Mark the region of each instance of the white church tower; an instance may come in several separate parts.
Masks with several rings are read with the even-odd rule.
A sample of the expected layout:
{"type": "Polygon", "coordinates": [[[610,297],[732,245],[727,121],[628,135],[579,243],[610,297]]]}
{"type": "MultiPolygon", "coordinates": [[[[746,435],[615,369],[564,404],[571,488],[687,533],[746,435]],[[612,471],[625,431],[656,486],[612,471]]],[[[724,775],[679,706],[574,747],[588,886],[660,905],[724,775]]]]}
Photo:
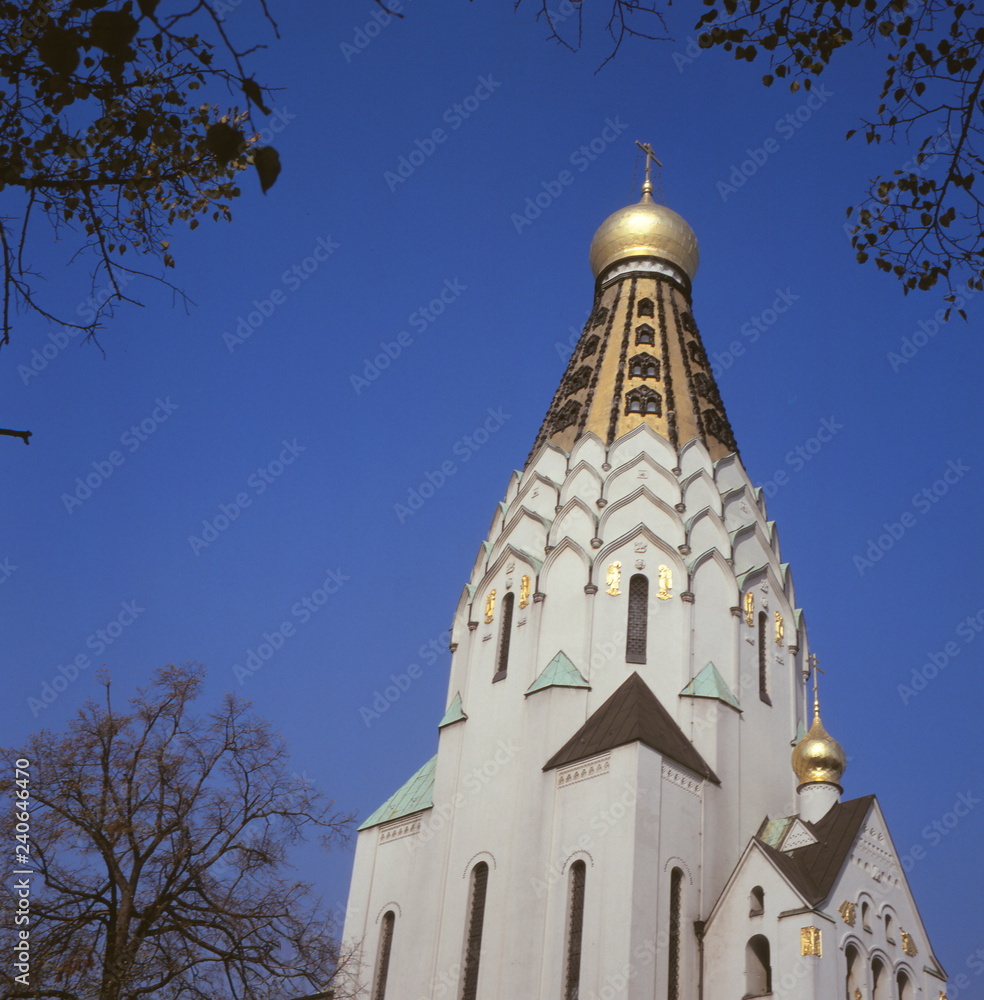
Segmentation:
{"type": "Polygon", "coordinates": [[[844,753],[806,706],[810,661],[805,623],[775,528],[743,467],[691,309],[691,284],[699,264],[696,237],[682,217],[652,200],[648,163],[641,201],[612,214],[596,232],[589,254],[595,281],[593,310],[522,471],[515,472],[464,587],[455,616],[447,710],[438,724],[438,752],[360,826],[344,939],[361,954],[360,996],[377,1000],[732,1000],[762,996],[819,1000],[939,1000],[945,985],[875,797],[840,802],[844,753]]]}

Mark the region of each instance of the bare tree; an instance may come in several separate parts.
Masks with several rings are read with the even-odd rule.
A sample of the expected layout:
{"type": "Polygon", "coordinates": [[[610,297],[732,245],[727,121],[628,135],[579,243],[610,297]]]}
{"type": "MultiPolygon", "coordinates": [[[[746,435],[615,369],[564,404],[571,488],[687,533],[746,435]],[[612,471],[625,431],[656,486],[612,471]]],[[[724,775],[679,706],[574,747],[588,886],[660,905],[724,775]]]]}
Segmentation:
{"type": "MultiPolygon", "coordinates": [[[[257,134],[249,126],[252,107],[266,114],[263,88],[248,74],[244,61],[258,46],[239,47],[230,38],[218,0],[138,0],[135,9],[132,0],[12,0],[0,4],[0,190],[6,193],[0,225],[2,272],[0,346],[8,343],[18,311],[28,311],[94,338],[103,319],[122,301],[136,302],[130,282],[141,276],[164,281],[164,269],[174,265],[168,236],[176,222],[195,227],[201,218],[229,219],[239,171],[254,165],[264,192],[275,182],[280,166],[275,149],[256,145],[257,134]],[[41,288],[52,235],[73,251],[73,262],[85,275],[89,305],[69,318],[59,317],[41,288]],[[217,104],[242,97],[245,108],[217,104]]],[[[265,0],[255,0],[274,29],[265,0]]]]}
{"type": "MultiPolygon", "coordinates": [[[[30,834],[18,849],[17,866],[37,872],[29,908],[28,974],[5,962],[2,973],[8,997],[70,1000],[136,1000],[145,996],[170,1000],[274,1000],[326,990],[341,963],[334,920],[290,869],[288,853],[307,830],[318,831],[326,848],[344,839],[350,821],[305,780],[291,773],[285,742],[241,700],[229,694],[219,710],[204,715],[191,710],[204,678],[202,668],[169,665],[157,671],[150,686],[135,695],[125,715],[113,706],[107,677],[105,705],[87,702],[63,735],[42,731],[7,759],[31,774],[27,782],[4,775],[4,797],[28,806],[30,834]],[[16,800],[18,786],[29,790],[29,800],[16,800]]],[[[3,913],[4,954],[13,955],[18,925],[12,912],[3,913]]],[[[3,815],[8,828],[17,814],[8,809],[3,815]]],[[[10,910],[9,892],[2,903],[10,910]]]]}

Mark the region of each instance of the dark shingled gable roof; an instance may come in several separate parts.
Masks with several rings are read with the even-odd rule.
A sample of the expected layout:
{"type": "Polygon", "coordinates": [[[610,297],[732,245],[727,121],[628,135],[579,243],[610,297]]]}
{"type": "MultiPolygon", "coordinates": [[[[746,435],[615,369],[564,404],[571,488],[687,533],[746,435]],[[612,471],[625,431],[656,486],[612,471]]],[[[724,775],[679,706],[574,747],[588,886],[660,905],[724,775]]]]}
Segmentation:
{"type": "Polygon", "coordinates": [[[574,735],[544,766],[545,771],[572,763],[636,741],[641,742],[670,760],[715,783],[721,782],[639,674],[634,672],[588,719],[574,735]]]}
{"type": "Polygon", "coordinates": [[[813,907],[827,899],[845,863],[861,827],[875,799],[875,795],[868,795],[836,804],[817,824],[803,823],[817,838],[817,843],[809,845],[784,853],[759,840],[760,845],[789,880],[813,907]]]}

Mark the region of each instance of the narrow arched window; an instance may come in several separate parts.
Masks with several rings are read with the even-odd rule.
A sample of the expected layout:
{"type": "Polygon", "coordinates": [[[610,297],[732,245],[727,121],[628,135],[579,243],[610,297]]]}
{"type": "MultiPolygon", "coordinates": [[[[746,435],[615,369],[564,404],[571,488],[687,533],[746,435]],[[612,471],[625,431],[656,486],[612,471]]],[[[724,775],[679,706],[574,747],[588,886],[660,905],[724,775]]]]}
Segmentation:
{"type": "Polygon", "coordinates": [[[855,991],[861,988],[863,984],[860,955],[857,949],[852,945],[847,948],[845,953],[847,970],[846,977],[846,983],[845,1000],[855,1000],[855,991]]]}
{"type": "Polygon", "coordinates": [[[671,871],[670,890],[668,977],[667,995],[669,1000],[679,1000],[680,990],[682,896],[683,892],[683,873],[681,869],[675,868],[671,871]]]}
{"type": "Polygon", "coordinates": [[[894,944],[895,940],[893,929],[893,924],[891,915],[886,913],[885,920],[885,930],[886,942],[894,944]]]}
{"type": "Polygon", "coordinates": [[[636,574],[631,577],[629,586],[626,652],[626,661],[630,663],[646,664],[648,612],[648,579],[644,575],[636,574]]]}
{"type": "Polygon", "coordinates": [[[896,978],[896,995],[899,1000],[912,1000],[913,996],[913,991],[911,982],[904,971],[899,971],[896,978]]]}
{"type": "Polygon", "coordinates": [[[867,901],[863,901],[861,907],[861,919],[863,931],[871,932],[870,906],[867,901]]]}
{"type": "Polygon", "coordinates": [[[760,700],[768,705],[772,705],[768,690],[768,655],[767,632],[767,616],[763,610],[758,613],[758,647],[759,669],[759,690],[760,700]]]}
{"type": "Polygon", "coordinates": [[[504,596],[500,617],[500,628],[496,667],[496,671],[493,678],[493,683],[506,678],[510,643],[512,621],[515,596],[511,591],[504,596]]]}
{"type": "Polygon", "coordinates": [[[478,862],[472,871],[469,916],[463,967],[463,983],[461,1000],[476,1000],[477,989],[486,893],[488,878],[488,865],[484,862],[478,862]]]}
{"type": "Polygon", "coordinates": [[[883,963],[879,958],[875,958],[872,962],[871,970],[872,976],[872,1000],[890,1000],[890,974],[883,963]]]}
{"type": "Polygon", "coordinates": [[[749,900],[749,916],[758,916],[764,914],[764,889],[760,886],[756,886],[751,889],[749,900]]]}
{"type": "Polygon", "coordinates": [[[585,862],[578,860],[573,863],[570,870],[565,983],[564,992],[564,1000],[578,1000],[579,988],[584,909],[584,897],[586,874],[585,862]]]}
{"type": "Polygon", "coordinates": [[[393,911],[388,911],[383,917],[380,934],[380,941],[378,957],[376,966],[375,987],[373,993],[373,1000],[384,1000],[389,969],[390,957],[395,921],[395,915],[393,911]]]}
{"type": "Polygon", "coordinates": [[[754,935],[748,942],[746,946],[746,982],[745,997],[756,997],[772,993],[771,978],[771,966],[770,947],[768,939],[762,935],[754,935]]]}

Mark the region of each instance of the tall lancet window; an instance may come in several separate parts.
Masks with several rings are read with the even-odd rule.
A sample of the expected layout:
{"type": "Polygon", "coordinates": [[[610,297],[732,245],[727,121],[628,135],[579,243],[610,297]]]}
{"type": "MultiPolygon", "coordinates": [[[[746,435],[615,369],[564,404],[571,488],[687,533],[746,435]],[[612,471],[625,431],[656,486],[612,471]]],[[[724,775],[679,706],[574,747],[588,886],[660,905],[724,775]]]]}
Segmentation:
{"type": "Polygon", "coordinates": [[[585,862],[578,860],[570,868],[570,887],[566,958],[566,966],[564,1000],[578,1000],[581,958],[586,870],[585,862]]]}
{"type": "Polygon", "coordinates": [[[496,671],[493,678],[493,683],[506,678],[511,635],[511,630],[515,597],[514,593],[510,591],[504,596],[500,617],[500,628],[496,667],[496,671]]]}
{"type": "Polygon", "coordinates": [[[470,909],[467,936],[465,946],[463,981],[461,1000],[476,1000],[486,893],[488,878],[488,865],[484,862],[478,862],[472,872],[470,909]]]}
{"type": "Polygon", "coordinates": [[[390,957],[395,920],[395,915],[393,911],[388,911],[383,917],[380,935],[380,944],[376,970],[375,985],[373,993],[373,1000],[384,1000],[385,996],[390,961],[390,957]]]}
{"type": "Polygon", "coordinates": [[[759,668],[759,690],[760,700],[768,705],[772,704],[768,689],[768,668],[767,615],[763,610],[758,613],[758,646],[759,668]]]}
{"type": "Polygon", "coordinates": [[[770,947],[768,939],[762,935],[754,935],[746,944],[746,985],[745,994],[746,998],[763,996],[772,993],[772,981],[770,947]]]}
{"type": "Polygon", "coordinates": [[[630,663],[646,664],[648,612],[648,578],[638,573],[631,577],[629,588],[626,652],[626,661],[630,663]]]}
{"type": "Polygon", "coordinates": [[[846,1000],[855,1000],[855,994],[863,985],[864,977],[860,955],[858,949],[853,945],[849,945],[845,952],[847,972],[846,977],[846,1000]]]}
{"type": "Polygon", "coordinates": [[[681,869],[675,868],[671,871],[670,894],[669,943],[667,1000],[679,1000],[680,994],[681,915],[682,911],[683,873],[681,869]]]}

